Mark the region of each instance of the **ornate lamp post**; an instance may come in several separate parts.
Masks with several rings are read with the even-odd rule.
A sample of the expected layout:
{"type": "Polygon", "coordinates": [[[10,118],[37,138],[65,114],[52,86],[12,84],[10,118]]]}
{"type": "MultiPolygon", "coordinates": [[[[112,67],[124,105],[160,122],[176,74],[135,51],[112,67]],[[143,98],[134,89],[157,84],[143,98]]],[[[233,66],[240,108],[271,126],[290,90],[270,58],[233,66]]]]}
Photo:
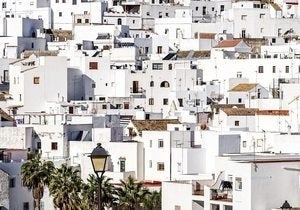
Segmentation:
{"type": "Polygon", "coordinates": [[[101,145],[101,143],[98,143],[96,148],[94,148],[90,156],[94,171],[97,177],[98,183],[98,210],[103,210],[101,198],[101,193],[102,181],[103,175],[105,171],[106,161],[107,163],[107,158],[110,156],[107,152],[101,145]]]}

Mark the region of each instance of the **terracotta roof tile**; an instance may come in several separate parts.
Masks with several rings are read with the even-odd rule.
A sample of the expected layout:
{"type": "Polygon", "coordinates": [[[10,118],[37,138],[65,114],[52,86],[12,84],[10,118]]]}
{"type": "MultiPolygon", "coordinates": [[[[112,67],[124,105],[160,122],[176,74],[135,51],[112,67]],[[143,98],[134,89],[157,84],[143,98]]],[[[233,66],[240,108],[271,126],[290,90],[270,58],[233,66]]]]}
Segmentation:
{"type": "Polygon", "coordinates": [[[256,83],[243,83],[239,84],[234,87],[230,90],[228,91],[237,92],[248,92],[254,88],[259,84],[256,83]]]}
{"type": "Polygon", "coordinates": [[[222,108],[221,110],[228,116],[255,116],[256,111],[258,111],[258,109],[252,108],[222,108]]]}
{"type": "Polygon", "coordinates": [[[214,39],[216,34],[217,33],[200,33],[199,36],[200,39],[214,39]]]}
{"type": "Polygon", "coordinates": [[[283,116],[289,116],[289,110],[258,110],[256,113],[256,115],[268,115],[283,116]]]}
{"type": "Polygon", "coordinates": [[[167,124],[180,124],[180,121],[176,119],[164,119],[160,120],[132,120],[132,122],[140,134],[143,131],[160,131],[167,130],[167,124]]]}
{"type": "Polygon", "coordinates": [[[225,48],[234,47],[242,41],[242,39],[235,39],[231,40],[224,40],[218,43],[219,44],[214,47],[215,48],[225,48]]]}

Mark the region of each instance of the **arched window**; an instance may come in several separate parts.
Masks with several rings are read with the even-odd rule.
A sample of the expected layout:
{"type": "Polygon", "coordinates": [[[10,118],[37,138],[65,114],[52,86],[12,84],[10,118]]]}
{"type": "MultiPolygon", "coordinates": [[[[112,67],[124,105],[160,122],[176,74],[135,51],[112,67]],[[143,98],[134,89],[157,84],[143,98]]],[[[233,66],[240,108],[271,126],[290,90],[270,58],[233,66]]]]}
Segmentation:
{"type": "Polygon", "coordinates": [[[118,18],[117,23],[118,25],[122,25],[122,19],[120,18],[118,18]]]}
{"type": "Polygon", "coordinates": [[[150,81],[150,87],[154,87],[154,81],[150,81]]]}
{"type": "Polygon", "coordinates": [[[160,86],[161,87],[166,87],[164,88],[170,87],[169,82],[165,81],[163,81],[160,86]]]}

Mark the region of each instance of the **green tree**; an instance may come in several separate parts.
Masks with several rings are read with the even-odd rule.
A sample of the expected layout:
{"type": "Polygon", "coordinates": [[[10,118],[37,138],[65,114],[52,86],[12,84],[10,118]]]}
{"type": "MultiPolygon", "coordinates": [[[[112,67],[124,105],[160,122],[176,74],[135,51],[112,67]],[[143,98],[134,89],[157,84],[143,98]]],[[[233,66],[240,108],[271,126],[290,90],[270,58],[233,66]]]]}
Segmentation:
{"type": "Polygon", "coordinates": [[[144,204],[145,209],[150,210],[161,210],[161,189],[158,193],[158,191],[154,191],[148,194],[146,197],[144,204]]]}
{"type": "Polygon", "coordinates": [[[35,203],[35,205],[34,209],[38,209],[38,210],[42,209],[40,204],[44,193],[44,188],[49,185],[51,179],[51,175],[55,168],[53,162],[49,161],[41,160],[41,156],[42,155],[38,154],[34,156],[28,161],[22,165],[21,170],[22,184],[32,191],[32,195],[34,199],[35,203]]]}
{"type": "Polygon", "coordinates": [[[54,171],[49,187],[50,195],[54,196],[53,197],[53,202],[55,207],[60,209],[61,210],[73,210],[80,209],[81,200],[80,193],[82,185],[82,181],[80,177],[79,170],[75,169],[74,170],[72,166],[68,166],[67,164],[62,164],[60,168],[56,168],[54,171]]]}
{"type": "MultiPolygon", "coordinates": [[[[83,201],[85,208],[92,209],[97,207],[98,203],[97,199],[98,191],[98,181],[96,176],[92,174],[90,174],[86,184],[83,185],[82,195],[83,197],[83,201]]],[[[116,203],[117,198],[116,197],[115,193],[116,193],[114,185],[110,183],[112,179],[104,176],[102,179],[102,184],[101,188],[102,194],[102,205],[108,208],[113,207],[116,203]]]]}
{"type": "Polygon", "coordinates": [[[135,180],[130,175],[127,180],[121,180],[121,187],[117,188],[117,193],[119,201],[119,205],[120,209],[125,210],[125,209],[134,210],[141,209],[145,200],[147,195],[150,193],[148,189],[144,188],[142,182],[136,182],[135,184],[135,180]]]}

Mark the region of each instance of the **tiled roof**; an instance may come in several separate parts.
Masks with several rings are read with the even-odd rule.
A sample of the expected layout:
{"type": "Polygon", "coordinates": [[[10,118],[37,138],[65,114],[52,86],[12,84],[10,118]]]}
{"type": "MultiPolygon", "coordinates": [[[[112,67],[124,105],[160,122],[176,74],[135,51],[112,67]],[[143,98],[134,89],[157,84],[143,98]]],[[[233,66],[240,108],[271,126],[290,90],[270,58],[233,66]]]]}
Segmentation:
{"type": "Polygon", "coordinates": [[[200,39],[214,39],[216,34],[217,33],[200,33],[199,36],[200,39]]]}
{"type": "Polygon", "coordinates": [[[256,111],[258,111],[258,109],[252,108],[222,108],[221,110],[228,116],[255,116],[256,111]]]}
{"type": "Polygon", "coordinates": [[[143,131],[160,131],[167,130],[167,124],[180,124],[180,121],[176,119],[163,119],[161,120],[132,120],[133,125],[135,126],[139,133],[140,133],[143,131]]]}
{"type": "Polygon", "coordinates": [[[243,39],[234,39],[232,40],[224,40],[218,43],[219,44],[214,47],[215,48],[225,48],[234,47],[239,44],[242,40],[243,39]]]}
{"type": "Polygon", "coordinates": [[[283,116],[288,116],[289,114],[289,110],[259,110],[255,113],[258,115],[268,115],[283,116]]]}
{"type": "Polygon", "coordinates": [[[14,121],[14,118],[13,118],[8,114],[0,108],[0,112],[1,120],[4,119],[4,121],[14,121]]]}
{"type": "Polygon", "coordinates": [[[234,87],[230,90],[228,91],[239,92],[248,92],[257,86],[257,83],[242,83],[240,84],[239,84],[234,87]]]}
{"type": "Polygon", "coordinates": [[[205,58],[210,57],[210,51],[178,51],[177,54],[177,58],[181,59],[188,58],[190,55],[190,58],[205,58]]]}

